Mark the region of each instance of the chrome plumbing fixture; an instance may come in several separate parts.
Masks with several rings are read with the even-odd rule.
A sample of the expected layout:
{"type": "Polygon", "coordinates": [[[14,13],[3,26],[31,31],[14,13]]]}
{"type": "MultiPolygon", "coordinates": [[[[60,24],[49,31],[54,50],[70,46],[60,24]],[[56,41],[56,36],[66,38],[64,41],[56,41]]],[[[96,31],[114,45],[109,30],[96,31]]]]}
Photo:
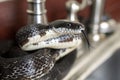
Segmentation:
{"type": "Polygon", "coordinates": [[[112,33],[116,30],[115,23],[116,25],[116,21],[108,16],[109,15],[103,15],[100,23],[100,33],[112,33]]]}
{"type": "MultiPolygon", "coordinates": [[[[105,0],[92,0],[92,4],[93,6],[92,10],[91,23],[90,27],[91,29],[91,34],[93,35],[89,37],[92,38],[93,38],[93,42],[96,43],[96,42],[99,44],[95,45],[91,43],[92,47],[90,51],[88,52],[84,52],[83,50],[80,49],[82,48],[78,49],[78,54],[82,54],[79,56],[78,55],[74,65],[73,66],[67,76],[65,76],[63,80],[88,80],[90,79],[85,79],[91,74],[93,74],[91,73],[106,61],[112,56],[113,56],[114,53],[115,55],[115,51],[120,48],[120,40],[119,36],[120,32],[119,29],[120,31],[120,24],[116,24],[115,20],[110,18],[107,16],[103,14],[104,10],[105,0]],[[110,33],[114,31],[114,27],[112,26],[115,26],[116,30],[112,36],[106,38],[107,37],[103,36],[107,33],[110,33]],[[105,39],[104,41],[101,40],[105,37],[105,39]],[[81,51],[82,51],[83,51],[82,53],[81,51]],[[86,54],[87,53],[89,54],[86,54]]],[[[76,16],[72,18],[75,20],[72,20],[71,18],[71,14],[72,8],[69,9],[69,17],[68,15],[69,20],[73,21],[77,21],[74,19],[77,19],[77,15],[75,14],[79,11],[78,7],[77,9],[76,7],[77,11],[76,13],[72,13],[76,16]]],[[[101,75],[101,70],[99,74],[101,75]]],[[[92,80],[94,79],[94,76],[91,77],[93,77],[92,80]]],[[[72,0],[68,1],[70,2],[70,1],[72,2],[72,0]]],[[[78,2],[77,5],[79,4],[78,2]]],[[[102,78],[105,79],[107,78],[102,78]]],[[[74,3],[70,3],[72,4],[74,3]]],[[[118,74],[117,72],[116,74],[118,74]]],[[[104,69],[103,70],[104,72],[104,69]]]]}
{"type": "Polygon", "coordinates": [[[79,11],[84,9],[86,6],[91,5],[91,0],[82,0],[82,2],[80,3],[75,0],[68,0],[66,3],[66,7],[68,14],[67,19],[71,21],[75,21],[78,22],[79,21],[77,16],[77,12],[79,12],[79,11]]]}
{"type": "Polygon", "coordinates": [[[101,18],[103,14],[103,12],[105,0],[92,0],[93,2],[92,8],[93,6],[92,11],[91,24],[91,26],[90,26],[92,34],[98,34],[99,32],[99,27],[100,29],[99,25],[100,27],[101,18]]]}
{"type": "Polygon", "coordinates": [[[28,18],[28,24],[37,23],[47,24],[47,19],[46,15],[47,9],[46,11],[45,4],[46,0],[27,0],[28,4],[28,10],[27,8],[28,18]]]}
{"type": "Polygon", "coordinates": [[[92,0],[93,5],[92,6],[92,12],[91,16],[90,29],[91,33],[90,40],[91,38],[93,42],[97,42],[103,40],[101,39],[105,38],[105,34],[108,33],[114,32],[115,29],[114,26],[116,24],[115,20],[112,19],[107,16],[104,15],[104,10],[105,0],[92,0]]]}

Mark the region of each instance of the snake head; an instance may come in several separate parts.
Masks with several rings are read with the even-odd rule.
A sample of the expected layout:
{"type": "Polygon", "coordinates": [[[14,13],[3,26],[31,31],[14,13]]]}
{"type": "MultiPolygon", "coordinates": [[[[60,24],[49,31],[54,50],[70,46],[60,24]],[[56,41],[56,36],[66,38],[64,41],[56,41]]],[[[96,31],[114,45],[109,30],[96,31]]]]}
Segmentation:
{"type": "Polygon", "coordinates": [[[50,25],[53,29],[54,31],[60,34],[73,34],[71,35],[77,34],[81,34],[81,35],[85,40],[88,46],[90,46],[90,41],[89,43],[88,37],[86,32],[85,27],[82,23],[76,22],[72,22],[65,20],[55,20],[57,21],[52,21],[54,22],[50,23],[50,25]]]}
{"type": "Polygon", "coordinates": [[[54,31],[58,33],[67,34],[77,34],[81,33],[82,30],[85,30],[84,24],[83,26],[81,23],[72,22],[65,20],[57,20],[55,21],[54,21],[48,25],[52,28],[53,28],[54,31]]]}
{"type": "MultiPolygon", "coordinates": [[[[24,26],[18,30],[17,34],[16,32],[16,36],[15,39],[16,37],[16,42],[21,46],[22,46],[27,43],[29,42],[29,38],[32,38],[36,36],[36,34],[39,38],[40,34],[40,30],[41,30],[45,29],[46,27],[46,25],[38,24],[30,24],[25,26],[24,26]]],[[[41,32],[43,34],[42,30],[41,32]]],[[[35,42],[35,39],[34,40],[35,42]]]]}

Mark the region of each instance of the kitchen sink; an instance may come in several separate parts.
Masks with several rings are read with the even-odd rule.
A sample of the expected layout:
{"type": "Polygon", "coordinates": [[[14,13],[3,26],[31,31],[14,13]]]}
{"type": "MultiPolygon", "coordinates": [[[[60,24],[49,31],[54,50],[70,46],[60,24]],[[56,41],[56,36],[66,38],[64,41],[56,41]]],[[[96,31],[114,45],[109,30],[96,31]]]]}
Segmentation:
{"type": "MultiPolygon", "coordinates": [[[[120,36],[119,38],[120,33],[120,29],[118,26],[118,28],[115,33],[114,33],[103,41],[97,46],[93,48],[92,49],[92,50],[87,53],[86,52],[81,55],[76,61],[74,65],[68,74],[63,80],[120,80],[120,68],[119,70],[120,66],[120,36]]],[[[81,51],[82,50],[78,50],[78,51],[78,55],[80,53],[79,51],[81,51]]]]}
{"type": "Polygon", "coordinates": [[[120,80],[120,49],[116,50],[118,51],[115,51],[114,55],[101,65],[93,72],[91,72],[93,73],[89,75],[86,80],[120,80]]]}

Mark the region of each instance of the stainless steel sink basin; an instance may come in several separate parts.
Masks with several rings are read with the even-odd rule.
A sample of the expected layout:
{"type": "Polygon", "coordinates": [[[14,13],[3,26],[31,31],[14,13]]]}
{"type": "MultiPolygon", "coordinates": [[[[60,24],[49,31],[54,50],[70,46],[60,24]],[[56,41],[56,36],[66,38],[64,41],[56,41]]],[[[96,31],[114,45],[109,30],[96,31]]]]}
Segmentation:
{"type": "Polygon", "coordinates": [[[110,58],[104,63],[96,69],[93,73],[88,76],[86,80],[120,80],[120,49],[116,50],[118,51],[115,51],[114,55],[110,58]]]}
{"type": "MultiPolygon", "coordinates": [[[[118,27],[118,30],[117,28],[116,32],[109,37],[94,48],[88,53],[83,53],[80,58],[79,56],[69,73],[63,80],[120,80],[120,68],[119,70],[120,66],[120,36],[119,38],[120,34],[120,28],[118,27]]],[[[79,51],[81,51],[82,50],[78,50],[78,51],[78,55],[80,53],[79,51]]],[[[119,27],[120,25],[118,25],[119,27]]]]}

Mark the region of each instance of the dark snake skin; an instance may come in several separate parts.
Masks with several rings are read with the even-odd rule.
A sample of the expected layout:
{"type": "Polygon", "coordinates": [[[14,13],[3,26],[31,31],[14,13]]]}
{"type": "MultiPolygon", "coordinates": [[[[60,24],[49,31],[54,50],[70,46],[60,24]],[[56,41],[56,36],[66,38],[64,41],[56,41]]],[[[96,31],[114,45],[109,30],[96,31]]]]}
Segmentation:
{"type": "Polygon", "coordinates": [[[45,30],[46,31],[50,28],[48,26],[40,24],[31,24],[29,25],[28,25],[24,27],[23,27],[17,32],[16,36],[16,40],[18,44],[22,45],[26,44],[24,43],[27,42],[27,38],[30,37],[37,35],[43,35],[45,30]]]}
{"type": "MultiPolygon", "coordinates": [[[[12,72],[13,72],[11,67],[5,67],[8,66],[8,63],[12,65],[11,62],[10,58],[11,60],[11,58],[15,58],[19,61],[17,58],[20,57],[26,56],[30,54],[30,55],[34,55],[32,54],[36,53],[36,51],[30,52],[25,52],[18,47],[17,46],[14,42],[14,41],[9,40],[7,41],[0,41],[0,57],[1,55],[0,60],[0,80],[32,80],[32,79],[25,77],[22,75],[17,75],[18,78],[9,78],[5,79],[4,77],[7,75],[12,74],[12,72]]],[[[53,68],[45,75],[38,79],[37,78],[35,79],[34,77],[34,80],[61,80],[69,71],[72,65],[73,64],[76,57],[76,50],[66,56],[55,63],[53,64],[55,64],[53,68]]],[[[56,53],[60,50],[56,50],[52,49],[54,50],[51,49],[51,55],[55,55],[53,54],[56,53]]],[[[50,49],[44,49],[43,51],[39,50],[40,51],[39,54],[43,54],[41,52],[45,51],[44,53],[48,53],[50,52],[46,52],[46,51],[50,51],[50,49]]],[[[29,70],[30,71],[32,69],[28,68],[28,73],[27,71],[26,74],[30,74],[29,70]]],[[[29,57],[25,60],[27,60],[31,59],[31,57],[29,57]]],[[[54,59],[52,59],[53,61],[54,63],[54,59]]],[[[15,62],[14,60],[12,63],[15,62]]],[[[19,63],[18,66],[20,65],[19,63]]],[[[32,65],[31,63],[30,65],[32,65]]],[[[23,74],[25,74],[24,72],[23,74]]],[[[35,71],[35,68],[34,69],[35,71]]]]}
{"type": "MultiPolygon", "coordinates": [[[[19,47],[17,51],[21,51],[20,53],[25,55],[20,56],[22,55],[16,57],[15,55],[13,58],[13,56],[9,58],[4,56],[3,54],[1,55],[0,60],[0,80],[41,80],[43,79],[39,79],[45,75],[53,68],[56,61],[55,58],[60,55],[59,50],[58,50],[51,52],[52,49],[40,49],[36,51],[29,52],[29,55],[28,52],[22,51],[19,47]]],[[[75,22],[75,24],[71,22],[57,21],[58,22],[54,22],[50,24],[50,25],[46,27],[46,25],[36,24],[30,25],[27,27],[25,27],[19,30],[18,34],[16,36],[16,40],[18,44],[23,45],[27,43],[28,42],[27,39],[29,37],[36,36],[34,35],[38,34],[42,36],[44,36],[46,34],[45,31],[51,29],[55,28],[56,30],[54,30],[59,32],[60,31],[56,29],[59,29],[59,27],[64,27],[69,26],[66,28],[70,29],[68,28],[74,29],[76,30],[81,28],[81,26],[80,24],[76,24],[75,22]],[[61,25],[58,23],[63,23],[63,25],[61,25]],[[72,27],[77,26],[74,28],[72,27]],[[39,27],[40,25],[41,27],[41,28],[39,27]],[[37,26],[35,27],[32,26],[37,26]],[[29,31],[28,29],[29,27],[29,31]],[[65,24],[66,23],[68,24],[65,24]],[[57,25],[58,24],[60,25],[57,25]]],[[[11,52],[16,50],[11,50],[11,49],[10,48],[9,52],[12,53],[14,52],[11,52]]],[[[83,34],[84,35],[85,35],[84,30],[81,30],[83,34]]],[[[75,31],[77,32],[73,32],[74,34],[78,34],[79,32],[75,31]]],[[[88,43],[89,45],[89,43],[86,36],[85,37],[85,38],[88,43]]],[[[15,53],[17,54],[16,52],[15,53]]]]}
{"type": "Polygon", "coordinates": [[[2,75],[1,80],[7,80],[7,79],[11,80],[9,79],[13,80],[17,80],[21,78],[24,78],[33,80],[38,79],[45,74],[49,72],[48,71],[54,66],[54,59],[52,59],[51,55],[44,51],[45,50],[40,50],[38,51],[33,54],[26,55],[22,57],[14,58],[10,59],[12,58],[7,59],[3,58],[5,59],[0,58],[1,59],[0,61],[4,61],[0,63],[5,63],[1,65],[1,70],[4,70],[1,75],[1,77],[2,75]],[[39,54],[42,53],[44,54],[39,54]]]}

